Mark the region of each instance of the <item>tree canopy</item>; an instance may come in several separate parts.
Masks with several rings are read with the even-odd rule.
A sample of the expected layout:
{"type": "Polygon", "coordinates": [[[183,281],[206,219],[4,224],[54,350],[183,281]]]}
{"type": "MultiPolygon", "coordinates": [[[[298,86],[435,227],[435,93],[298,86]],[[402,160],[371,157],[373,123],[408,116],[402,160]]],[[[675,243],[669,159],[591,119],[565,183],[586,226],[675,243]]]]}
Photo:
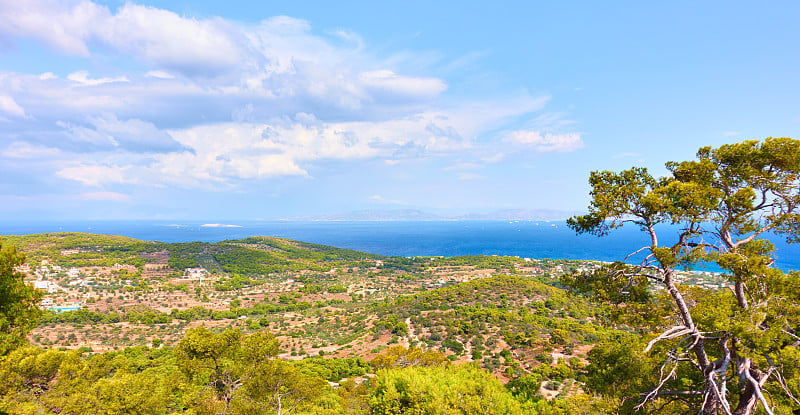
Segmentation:
{"type": "Polygon", "coordinates": [[[369,400],[372,414],[478,414],[523,414],[521,405],[491,374],[472,365],[462,365],[416,366],[379,371],[374,390],[369,400]]]}
{"type": "Polygon", "coordinates": [[[14,246],[4,246],[0,240],[0,356],[4,355],[25,342],[25,335],[36,326],[38,318],[41,312],[38,306],[42,294],[32,286],[24,282],[24,275],[14,269],[25,262],[24,254],[18,252],[14,246]]]}
{"type": "MultiPolygon", "coordinates": [[[[568,225],[578,232],[603,235],[627,223],[638,227],[649,236],[649,244],[638,251],[646,253],[644,261],[634,266],[619,262],[594,273],[567,277],[565,283],[610,305],[622,316],[633,314],[661,330],[642,346],[645,356],[617,344],[596,351],[594,364],[612,369],[625,367],[612,362],[626,359],[646,364],[657,355],[662,356],[649,385],[616,386],[612,390],[641,395],[620,397],[631,409],[667,407],[677,412],[695,411],[702,414],[753,414],[758,406],[770,414],[800,405],[796,374],[800,336],[800,295],[796,273],[787,274],[774,267],[774,246],[764,237],[770,232],[785,236],[790,243],[800,240],[800,141],[791,138],[772,138],[699,149],[696,160],[666,163],[670,175],[655,178],[644,168],[633,168],[620,172],[594,172],[590,174],[591,198],[588,214],[568,219],[568,225]],[[714,263],[723,271],[732,288],[728,291],[710,292],[680,285],[679,270],[706,262],[714,263]],[[676,233],[664,239],[664,232],[676,233]]],[[[611,391],[598,376],[595,391],[611,391]]],[[[641,377],[627,381],[628,385],[641,382],[641,377]]],[[[636,319],[621,319],[628,324],[636,319]]]]}

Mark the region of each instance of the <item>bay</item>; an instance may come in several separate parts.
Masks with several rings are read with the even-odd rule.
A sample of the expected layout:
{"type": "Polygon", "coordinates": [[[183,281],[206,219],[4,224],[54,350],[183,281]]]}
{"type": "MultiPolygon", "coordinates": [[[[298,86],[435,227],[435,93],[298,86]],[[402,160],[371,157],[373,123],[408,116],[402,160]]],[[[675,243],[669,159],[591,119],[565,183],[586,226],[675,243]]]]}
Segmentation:
{"type": "MultiPolygon", "coordinates": [[[[504,255],[530,258],[587,259],[606,261],[622,260],[627,254],[648,244],[646,236],[636,228],[626,227],[614,231],[608,236],[577,235],[562,222],[516,221],[383,221],[368,222],[312,221],[232,221],[223,223],[151,221],[64,221],[60,222],[12,222],[0,223],[0,235],[58,232],[83,232],[126,236],[142,240],[168,242],[189,242],[193,241],[214,242],[229,239],[240,239],[252,236],[273,236],[391,256],[448,256],[471,255],[504,255]]],[[[800,246],[787,244],[780,237],[769,237],[776,246],[776,267],[785,270],[800,270],[800,246]]],[[[662,243],[670,243],[670,227],[664,227],[662,243]]],[[[712,266],[706,270],[716,271],[712,266]]]]}

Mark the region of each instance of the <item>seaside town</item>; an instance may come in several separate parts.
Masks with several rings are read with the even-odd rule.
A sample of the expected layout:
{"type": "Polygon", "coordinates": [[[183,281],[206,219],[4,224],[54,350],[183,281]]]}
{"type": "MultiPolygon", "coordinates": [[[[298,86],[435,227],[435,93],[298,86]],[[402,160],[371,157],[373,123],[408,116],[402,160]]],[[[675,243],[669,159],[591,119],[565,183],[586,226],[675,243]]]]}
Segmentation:
{"type": "MultiPolygon", "coordinates": [[[[41,303],[42,308],[56,312],[71,311],[83,308],[91,310],[130,306],[140,302],[143,295],[154,295],[161,303],[170,305],[155,308],[163,311],[190,308],[201,304],[217,309],[229,309],[229,300],[223,298],[208,303],[191,298],[189,294],[207,290],[213,291],[216,282],[230,276],[226,273],[212,272],[202,267],[188,267],[180,271],[169,268],[167,252],[152,256],[154,262],[147,262],[139,266],[116,263],[110,266],[62,266],[57,264],[57,258],[41,260],[37,267],[26,263],[16,267],[36,289],[46,293],[41,303]],[[137,302],[126,301],[135,295],[137,302]],[[148,281],[148,285],[142,285],[142,281],[148,281]]],[[[432,266],[412,285],[405,288],[393,287],[389,290],[366,283],[350,285],[348,292],[357,295],[387,296],[416,291],[418,287],[432,289],[494,275],[504,271],[492,269],[477,269],[473,266],[432,266]]],[[[506,257],[513,268],[504,270],[520,275],[541,276],[556,279],[566,272],[587,273],[606,263],[599,261],[568,261],[538,260],[530,258],[506,257]]],[[[294,274],[288,274],[278,279],[266,278],[270,283],[242,289],[240,295],[261,296],[303,288],[304,284],[297,281],[295,277],[309,274],[308,270],[301,270],[294,274]]],[[[720,273],[708,271],[680,271],[678,275],[681,283],[714,290],[733,287],[720,273]]],[[[384,259],[364,259],[359,266],[348,269],[349,273],[379,274],[384,269],[384,259]]],[[[419,263],[434,263],[442,257],[404,258],[419,263]]],[[[63,250],[60,254],[65,257],[79,253],[74,250],[63,250]]],[[[326,274],[334,277],[343,270],[331,269],[326,274]]],[[[653,286],[653,290],[660,290],[660,286],[653,286]]]]}

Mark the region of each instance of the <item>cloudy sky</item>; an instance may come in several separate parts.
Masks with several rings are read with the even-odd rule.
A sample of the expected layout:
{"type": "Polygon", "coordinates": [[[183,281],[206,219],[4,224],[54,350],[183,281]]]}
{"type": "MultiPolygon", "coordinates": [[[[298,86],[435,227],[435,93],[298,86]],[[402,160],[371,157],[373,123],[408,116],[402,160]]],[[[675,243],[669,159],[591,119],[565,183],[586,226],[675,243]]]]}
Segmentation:
{"type": "Polygon", "coordinates": [[[253,219],[311,215],[362,209],[419,209],[437,213],[523,209],[583,210],[588,201],[587,174],[593,170],[618,170],[638,164],[662,173],[664,161],[691,158],[698,147],[770,136],[800,137],[800,32],[798,3],[714,1],[640,2],[393,2],[140,0],[136,2],[75,0],[0,0],[0,215],[26,221],[61,219],[253,219]]]}

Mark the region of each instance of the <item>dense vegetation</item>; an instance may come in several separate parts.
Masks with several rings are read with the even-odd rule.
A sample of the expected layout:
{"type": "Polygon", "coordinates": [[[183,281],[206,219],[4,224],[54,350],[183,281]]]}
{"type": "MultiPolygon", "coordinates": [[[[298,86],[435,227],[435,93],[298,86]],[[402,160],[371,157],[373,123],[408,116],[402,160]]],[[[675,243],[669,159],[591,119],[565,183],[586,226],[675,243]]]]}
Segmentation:
{"type": "Polygon", "coordinates": [[[784,273],[772,267],[772,245],[761,237],[768,232],[783,234],[792,242],[800,239],[800,141],[771,138],[700,150],[696,161],[666,164],[670,176],[655,178],[644,169],[592,173],[590,213],[567,221],[576,231],[602,235],[627,222],[639,227],[652,238],[641,264],[526,259],[494,256],[392,258],[277,238],[259,237],[210,243],[163,244],[113,236],[69,233],[5,237],[0,249],[0,412],[27,414],[185,413],[190,414],[544,414],[613,413],[790,414],[800,406],[800,277],[799,273],[784,273]],[[83,299],[81,310],[40,312],[41,293],[25,283],[20,267],[26,260],[11,244],[28,253],[28,262],[58,266],[42,271],[59,283],[59,299],[83,299]],[[725,271],[710,288],[682,284],[681,268],[712,261],[725,271]],[[659,223],[679,224],[677,244],[660,245],[659,223]],[[76,332],[114,346],[99,353],[81,344],[76,332]],[[97,284],[65,276],[65,267],[82,267],[97,284]],[[38,325],[33,344],[69,346],[61,349],[29,346],[25,336],[38,325]],[[56,341],[41,337],[47,330],[58,333],[56,341]],[[172,336],[165,341],[153,333],[172,336]]]}
{"type": "Polygon", "coordinates": [[[638,267],[619,263],[589,273],[566,278],[564,283],[606,305],[623,322],[654,330],[646,333],[649,343],[638,337],[624,345],[606,344],[594,349],[592,372],[623,380],[612,387],[596,376],[586,385],[598,392],[621,400],[621,408],[714,414],[786,413],[800,406],[797,370],[800,364],[797,348],[800,343],[800,294],[796,273],[786,274],[773,267],[773,245],[763,237],[769,232],[785,235],[791,243],[800,240],[800,141],[784,138],[768,138],[763,141],[750,141],[713,148],[705,147],[698,151],[697,160],[667,163],[668,177],[655,178],[643,167],[618,172],[593,172],[590,178],[592,200],[588,214],[567,221],[577,231],[602,235],[627,222],[639,227],[651,240],[642,250],[649,253],[638,267]],[[733,289],[713,292],[680,285],[677,269],[706,261],[713,262],[726,271],[725,277],[733,289]],[[666,246],[656,226],[660,223],[679,224],[677,242],[666,246]],[[653,287],[663,290],[664,295],[654,295],[653,287]]]}
{"type": "MultiPolygon", "coordinates": [[[[507,276],[498,276],[468,282],[402,298],[378,309],[379,322],[377,327],[384,327],[396,334],[403,334],[409,330],[405,318],[415,327],[420,327],[426,334],[420,341],[430,347],[444,347],[458,354],[469,352],[473,359],[480,361],[487,348],[493,348],[499,340],[523,352],[530,353],[541,359],[546,359],[555,346],[565,347],[569,350],[580,344],[589,344],[608,337],[610,331],[590,322],[596,310],[581,298],[567,296],[564,291],[523,277],[507,276]]],[[[487,356],[483,363],[489,367],[497,367],[497,359],[487,356]]],[[[519,375],[523,369],[509,370],[509,376],[519,375]]]]}
{"type": "Polygon", "coordinates": [[[24,283],[22,274],[13,269],[24,262],[24,256],[16,251],[14,246],[4,246],[0,242],[0,357],[24,342],[25,336],[35,325],[40,313],[37,303],[42,294],[29,285],[24,283]]]}
{"type": "MultiPolygon", "coordinates": [[[[366,413],[384,414],[413,413],[425,414],[436,413],[535,413],[540,410],[567,414],[559,405],[543,402],[537,392],[542,381],[558,384],[582,370],[582,365],[575,363],[552,366],[544,364],[507,388],[476,364],[452,364],[445,354],[429,346],[424,349],[395,346],[388,349],[370,364],[359,358],[278,360],[278,343],[270,333],[260,329],[246,335],[236,328],[214,332],[199,326],[189,330],[174,349],[155,342],[152,347],[139,346],[98,354],[83,350],[50,350],[33,347],[19,347],[0,361],[0,409],[13,413],[111,414],[116,413],[299,413],[313,414],[366,413]],[[374,379],[347,380],[367,373],[378,373],[374,379]],[[338,382],[334,388],[327,382],[338,382]]],[[[509,305],[473,315],[465,314],[461,326],[504,321],[509,324],[519,317],[512,312],[533,298],[553,298],[552,308],[575,301],[558,289],[518,277],[499,277],[453,286],[396,300],[400,314],[429,310],[460,310],[464,307],[475,307],[475,294],[507,296],[518,283],[523,287],[522,294],[509,296],[509,305]],[[497,321],[490,317],[495,312],[497,321]]],[[[507,351],[496,356],[511,367],[519,367],[519,362],[507,351]]],[[[545,331],[553,327],[546,319],[523,319],[545,331]]],[[[378,306],[387,322],[397,315],[386,312],[383,306],[378,306]]],[[[83,310],[62,314],[92,316],[83,310]]],[[[574,333],[562,329],[561,342],[574,333]]],[[[577,305],[586,309],[586,303],[577,298],[577,305]]],[[[481,334],[467,330],[459,334],[481,334]]],[[[376,324],[376,330],[390,329],[376,324]]]]}
{"type": "MultiPolygon", "coordinates": [[[[253,259],[272,265],[311,264],[294,277],[303,283],[295,292],[246,304],[232,299],[230,308],[223,310],[197,306],[164,312],[138,305],[116,311],[85,309],[43,313],[38,322],[44,327],[60,325],[70,334],[64,342],[75,344],[73,329],[125,324],[186,330],[179,342],[170,347],[158,338],[146,340],[147,344],[99,354],[88,348],[58,350],[27,346],[11,351],[0,362],[0,409],[13,413],[442,413],[492,408],[497,413],[533,413],[543,409],[563,411],[545,401],[538,390],[546,382],[552,390],[580,390],[576,378],[585,373],[584,364],[576,360],[551,365],[550,352],[589,343],[584,338],[589,331],[607,339],[611,332],[589,322],[595,310],[584,300],[528,277],[500,275],[359,305],[334,299],[311,302],[297,298],[322,293],[347,294],[347,284],[327,274],[315,274],[320,269],[368,266],[368,259],[385,261],[373,276],[401,286],[440,267],[485,268],[491,265],[509,272],[523,260],[497,257],[420,258],[389,258],[271,238],[258,238],[220,243],[161,244],[80,234],[57,234],[54,243],[46,244],[47,236],[14,237],[42,258],[69,266],[93,253],[101,261],[126,259],[121,252],[151,261],[153,254],[169,254],[168,272],[177,273],[172,258],[185,258],[179,266],[218,263],[221,274],[206,286],[221,293],[242,291],[265,283],[271,274],[223,272],[227,264],[246,264],[253,259]],[[323,344],[335,344],[344,348],[361,338],[381,339],[389,335],[388,344],[397,343],[398,337],[412,341],[412,347],[390,346],[369,363],[360,357],[324,358],[320,356],[288,361],[277,357],[282,351],[269,329],[287,313],[320,314],[329,306],[344,307],[348,312],[320,319],[311,327],[289,333],[323,344]],[[213,321],[246,322],[243,328],[221,329],[189,328],[188,323],[213,321]],[[491,373],[500,373],[504,379],[521,379],[505,387],[491,373]],[[414,389],[406,389],[408,379],[430,379],[414,383],[414,389]],[[35,249],[47,249],[48,257],[35,249]],[[248,252],[239,259],[237,252],[248,252]],[[473,362],[455,364],[453,360],[473,362]]],[[[156,282],[120,269],[118,278],[127,278],[136,295],[146,296],[156,282]]],[[[163,291],[193,293],[185,284],[162,284],[163,291]]]]}
{"type": "Polygon", "coordinates": [[[57,258],[57,264],[66,267],[132,265],[141,269],[146,262],[146,254],[166,253],[169,257],[168,266],[177,272],[187,268],[204,267],[210,271],[221,271],[246,275],[260,275],[302,270],[327,271],[333,266],[350,264],[361,260],[383,258],[378,255],[321,245],[270,237],[252,237],[240,240],[228,240],[217,243],[195,242],[166,244],[158,242],[147,242],[119,236],[67,232],[49,234],[4,236],[5,241],[28,253],[28,259],[33,262],[57,258]]]}

